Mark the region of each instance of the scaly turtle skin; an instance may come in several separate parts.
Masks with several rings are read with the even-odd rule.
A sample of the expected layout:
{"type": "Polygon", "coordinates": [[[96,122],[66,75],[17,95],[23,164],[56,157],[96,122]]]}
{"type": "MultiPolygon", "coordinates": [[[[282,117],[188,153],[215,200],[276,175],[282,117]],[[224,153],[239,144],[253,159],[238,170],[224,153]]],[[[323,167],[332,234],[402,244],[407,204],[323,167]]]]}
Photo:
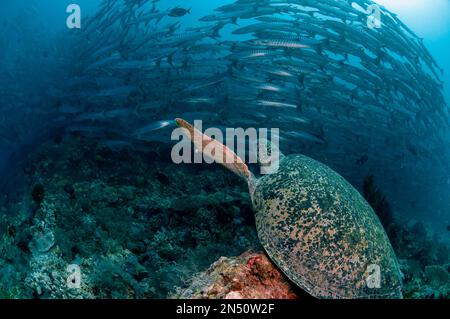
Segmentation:
{"type": "Polygon", "coordinates": [[[288,278],[313,296],[328,298],[401,298],[401,290],[400,273],[394,252],[380,222],[370,206],[354,188],[341,176],[326,166],[303,155],[291,155],[283,158],[276,173],[265,176],[258,180],[253,196],[256,224],[260,240],[267,253],[288,278]],[[379,265],[381,277],[380,288],[369,288],[366,281],[368,277],[368,265],[379,265]]]}
{"type": "Polygon", "coordinates": [[[227,147],[202,133],[182,119],[176,119],[177,124],[186,130],[186,134],[193,142],[197,148],[247,181],[254,206],[257,231],[262,245],[272,260],[290,280],[315,297],[324,298],[402,298],[400,272],[395,255],[385,232],[376,214],[360,194],[342,177],[327,166],[305,156],[295,155],[280,157],[278,170],[257,180],[242,160],[227,147]],[[221,161],[226,156],[235,159],[230,163],[221,161]],[[373,272],[379,270],[379,286],[373,272]],[[215,149],[207,154],[206,149],[212,145],[215,149]],[[369,280],[375,278],[374,282],[369,280]]]}

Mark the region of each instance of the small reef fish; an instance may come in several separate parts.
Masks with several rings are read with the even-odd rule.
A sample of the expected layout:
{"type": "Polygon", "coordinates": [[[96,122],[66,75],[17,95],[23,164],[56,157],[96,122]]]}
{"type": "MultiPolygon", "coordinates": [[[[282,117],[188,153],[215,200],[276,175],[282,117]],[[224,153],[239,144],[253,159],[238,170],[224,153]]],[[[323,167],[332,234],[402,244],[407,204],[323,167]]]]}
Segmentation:
{"type": "Polygon", "coordinates": [[[186,9],[179,7],[175,7],[177,8],[174,8],[169,12],[168,16],[173,17],[182,17],[186,15],[191,13],[191,9],[186,9]]]}
{"type": "Polygon", "coordinates": [[[366,154],[364,155],[356,161],[356,163],[358,166],[362,166],[367,163],[367,162],[369,159],[368,155],[366,154]]]}

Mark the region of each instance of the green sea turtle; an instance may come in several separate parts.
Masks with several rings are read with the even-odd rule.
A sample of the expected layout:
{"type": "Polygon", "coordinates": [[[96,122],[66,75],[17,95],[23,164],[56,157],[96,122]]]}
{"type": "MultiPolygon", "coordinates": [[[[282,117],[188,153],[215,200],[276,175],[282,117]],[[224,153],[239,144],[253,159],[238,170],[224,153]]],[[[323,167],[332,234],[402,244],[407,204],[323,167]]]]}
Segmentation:
{"type": "Polygon", "coordinates": [[[256,179],[242,159],[224,145],[202,133],[182,119],[176,119],[178,126],[182,127],[197,148],[204,151],[208,148],[210,152],[209,156],[216,160],[230,155],[233,161],[218,161],[223,165],[246,180],[248,184],[255,214],[257,232],[262,245],[271,259],[291,281],[313,296],[321,298],[401,298],[401,274],[396,257],[386,234],[376,214],[360,194],[342,177],[326,165],[302,155],[279,156],[278,171],[256,179]]]}

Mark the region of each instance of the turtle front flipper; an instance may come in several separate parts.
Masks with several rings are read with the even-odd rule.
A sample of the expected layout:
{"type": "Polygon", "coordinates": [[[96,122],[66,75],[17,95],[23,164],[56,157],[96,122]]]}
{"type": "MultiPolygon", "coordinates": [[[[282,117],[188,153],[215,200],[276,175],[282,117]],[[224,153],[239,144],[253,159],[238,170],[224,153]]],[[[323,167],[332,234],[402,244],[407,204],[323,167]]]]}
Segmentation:
{"type": "Polygon", "coordinates": [[[253,182],[253,178],[252,174],[243,160],[228,147],[216,140],[204,134],[189,123],[183,119],[177,118],[175,120],[178,126],[185,129],[188,132],[185,132],[197,149],[218,163],[222,165],[234,173],[243,178],[251,185],[253,182]]]}

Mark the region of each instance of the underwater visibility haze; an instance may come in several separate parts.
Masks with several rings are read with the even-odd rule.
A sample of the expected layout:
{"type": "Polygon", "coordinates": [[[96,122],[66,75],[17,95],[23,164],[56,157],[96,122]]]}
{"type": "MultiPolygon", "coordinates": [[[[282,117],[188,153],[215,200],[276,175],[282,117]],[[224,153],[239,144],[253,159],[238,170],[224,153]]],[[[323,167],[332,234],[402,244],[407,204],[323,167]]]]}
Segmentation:
{"type": "Polygon", "coordinates": [[[414,0],[221,0],[201,1],[137,0],[19,1],[2,0],[0,10],[0,298],[116,298],[413,298],[450,298],[450,2],[445,0],[414,0]],[[249,134],[236,142],[247,154],[229,148],[229,129],[249,134]],[[182,158],[203,158],[199,164],[173,158],[180,144],[190,153],[182,158]],[[270,155],[276,171],[264,172],[263,153],[270,155]],[[223,159],[223,151],[233,159],[232,163],[210,164],[207,159],[223,159]],[[265,139],[248,133],[266,129],[271,133],[265,139]],[[252,151],[259,155],[259,163],[252,162],[252,151]],[[201,132],[212,127],[216,133],[201,132]]]}

